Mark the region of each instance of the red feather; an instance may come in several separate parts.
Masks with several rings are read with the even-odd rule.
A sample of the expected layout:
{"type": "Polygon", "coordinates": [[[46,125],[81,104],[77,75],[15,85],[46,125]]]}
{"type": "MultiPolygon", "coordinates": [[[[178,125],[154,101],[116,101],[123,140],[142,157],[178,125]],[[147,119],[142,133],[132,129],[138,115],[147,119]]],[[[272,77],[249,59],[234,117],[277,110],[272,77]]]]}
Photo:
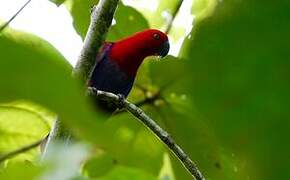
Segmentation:
{"type": "Polygon", "coordinates": [[[141,32],[139,32],[131,36],[116,42],[114,44],[111,51],[110,55],[110,59],[113,60],[119,65],[120,69],[127,73],[127,74],[134,77],[140,65],[144,59],[148,56],[156,55],[161,46],[164,42],[168,41],[168,39],[167,35],[162,32],[158,30],[153,29],[149,29],[141,32]]]}

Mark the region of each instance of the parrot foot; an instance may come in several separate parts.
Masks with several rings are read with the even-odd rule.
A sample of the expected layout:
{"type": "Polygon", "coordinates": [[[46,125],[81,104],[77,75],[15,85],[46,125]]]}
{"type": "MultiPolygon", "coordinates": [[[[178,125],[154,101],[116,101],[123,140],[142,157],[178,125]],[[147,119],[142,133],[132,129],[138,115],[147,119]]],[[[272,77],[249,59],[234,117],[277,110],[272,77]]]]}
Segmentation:
{"type": "Polygon", "coordinates": [[[91,7],[90,5],[90,13],[91,15],[96,7],[96,5],[92,5],[91,7]]]}
{"type": "Polygon", "coordinates": [[[124,102],[126,98],[125,97],[123,94],[117,94],[118,98],[118,102],[116,104],[118,108],[119,109],[123,109],[124,107],[124,102]]]}

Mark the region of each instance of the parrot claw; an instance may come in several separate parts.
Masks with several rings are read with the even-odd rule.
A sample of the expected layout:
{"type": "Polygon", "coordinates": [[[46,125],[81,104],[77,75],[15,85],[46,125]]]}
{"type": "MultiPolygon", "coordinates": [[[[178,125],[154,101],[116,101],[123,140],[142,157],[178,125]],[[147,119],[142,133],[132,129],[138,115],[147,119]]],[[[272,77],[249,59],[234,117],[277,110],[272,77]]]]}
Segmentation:
{"type": "Polygon", "coordinates": [[[96,7],[97,6],[93,5],[91,6],[90,7],[90,14],[92,14],[94,10],[96,7]]]}
{"type": "Polygon", "coordinates": [[[118,98],[118,100],[117,105],[118,109],[123,109],[124,107],[124,100],[126,99],[124,95],[122,94],[117,94],[118,98]]]}

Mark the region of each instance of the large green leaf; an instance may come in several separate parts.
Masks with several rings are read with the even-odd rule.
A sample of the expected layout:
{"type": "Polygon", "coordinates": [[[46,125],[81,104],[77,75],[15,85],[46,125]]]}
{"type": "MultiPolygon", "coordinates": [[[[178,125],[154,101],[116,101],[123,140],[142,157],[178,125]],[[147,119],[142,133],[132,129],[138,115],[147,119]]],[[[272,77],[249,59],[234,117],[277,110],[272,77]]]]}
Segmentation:
{"type": "Polygon", "coordinates": [[[46,153],[46,156],[36,163],[32,163],[27,161],[21,162],[16,162],[10,161],[5,164],[5,168],[0,168],[0,179],[11,180],[15,180],[22,179],[26,180],[39,179],[47,180],[54,179],[62,179],[60,180],[69,179],[74,179],[83,180],[88,179],[81,175],[79,170],[81,165],[84,158],[88,156],[88,147],[83,144],[67,144],[53,143],[46,153]]]}
{"type": "Polygon", "coordinates": [[[195,15],[196,20],[201,20],[206,17],[211,15],[213,13],[218,2],[217,0],[196,0],[193,2],[192,11],[193,15],[195,15]]]}
{"type": "MultiPolygon", "coordinates": [[[[86,175],[92,178],[102,177],[106,174],[110,173],[120,166],[125,166],[131,169],[137,168],[153,176],[158,177],[160,171],[163,165],[163,155],[166,150],[163,146],[161,142],[149,131],[140,123],[129,114],[125,113],[123,113],[114,116],[105,123],[106,125],[107,133],[109,141],[107,144],[109,148],[103,149],[101,147],[96,150],[95,156],[88,161],[84,166],[83,170],[86,175]],[[139,161],[142,159],[142,162],[139,161]]],[[[125,175],[127,173],[124,171],[125,175]]]]}
{"type": "MultiPolygon", "coordinates": [[[[60,54],[50,45],[46,42],[30,34],[19,32],[9,30],[0,37],[0,47],[1,51],[0,58],[0,80],[1,84],[0,93],[0,102],[7,102],[20,99],[26,99],[42,105],[50,109],[59,115],[60,119],[67,125],[74,128],[78,134],[82,135],[88,138],[95,139],[96,131],[102,116],[98,116],[92,109],[84,95],[84,91],[82,91],[78,83],[71,75],[72,68],[60,54]]],[[[6,119],[12,123],[12,119],[6,119]]]]}
{"type": "Polygon", "coordinates": [[[46,108],[30,101],[20,100],[16,100],[18,101],[14,101],[7,103],[0,104],[1,106],[10,107],[21,109],[28,111],[37,115],[46,123],[48,127],[50,127],[52,126],[54,121],[56,118],[56,114],[50,111],[46,108]]]}
{"type": "MultiPolygon", "coordinates": [[[[221,171],[225,170],[237,175],[235,179],[290,179],[290,162],[287,158],[290,147],[288,141],[290,126],[289,108],[290,96],[289,74],[290,62],[289,46],[290,18],[290,1],[281,0],[273,1],[243,0],[245,1],[224,1],[219,3],[211,17],[205,19],[197,24],[189,39],[184,44],[181,56],[190,62],[189,70],[193,78],[192,82],[192,99],[198,112],[202,114],[205,123],[212,128],[214,135],[218,141],[219,147],[227,157],[232,155],[236,163],[231,164],[232,168],[227,168],[223,161],[219,164],[221,171]]],[[[214,178],[215,174],[204,168],[207,178],[220,179],[224,178],[214,178]]]]}
{"type": "MultiPolygon", "coordinates": [[[[196,110],[193,108],[189,98],[185,95],[176,95],[166,96],[165,97],[167,104],[158,108],[159,115],[161,119],[165,126],[164,126],[176,141],[188,154],[193,161],[197,164],[199,168],[206,177],[210,175],[214,179],[237,179],[237,177],[230,171],[227,169],[233,169],[235,164],[233,159],[231,155],[227,155],[218,144],[219,142],[212,130],[212,127],[208,126],[198,114],[196,110]],[[223,168],[220,167],[220,164],[223,164],[223,168]]],[[[193,179],[190,175],[184,168],[181,164],[179,160],[171,154],[171,158],[173,162],[174,171],[176,175],[176,179],[193,179]]],[[[158,117],[153,117],[156,119],[158,117]]]]}
{"type": "Polygon", "coordinates": [[[43,170],[39,167],[33,166],[32,164],[23,162],[21,163],[14,163],[10,165],[6,168],[4,169],[0,169],[0,179],[7,180],[11,180],[24,179],[29,180],[36,179],[41,175],[42,171],[43,170]]]}
{"type": "Polygon", "coordinates": [[[73,24],[76,31],[84,40],[84,38],[87,32],[90,21],[90,16],[91,8],[95,5],[97,5],[99,0],[49,0],[54,3],[58,6],[62,4],[65,4],[67,8],[68,8],[72,16],[73,20],[73,24]]]}
{"type": "MultiPolygon", "coordinates": [[[[114,19],[116,20],[116,25],[112,26],[108,35],[108,41],[115,41],[119,39],[132,34],[138,31],[148,28],[149,26],[145,18],[137,11],[133,7],[125,6],[120,2],[115,13],[114,19]]],[[[76,30],[83,39],[86,34],[89,25],[90,19],[90,11],[93,6],[98,4],[98,0],[66,0],[65,3],[70,11],[73,18],[73,23],[76,30]]],[[[54,3],[58,4],[57,2],[54,3]]]]}
{"type": "MultiPolygon", "coordinates": [[[[34,112],[26,109],[13,106],[1,105],[0,108],[0,154],[4,154],[11,151],[15,150],[21,147],[38,141],[43,138],[48,134],[49,130],[49,126],[47,122],[45,122],[43,118],[34,112]]],[[[32,160],[34,157],[36,151],[30,151],[30,152],[22,154],[19,158],[27,160],[32,160]]]]}
{"type": "Polygon", "coordinates": [[[120,40],[120,39],[133,34],[139,31],[149,28],[148,22],[147,21],[138,11],[131,7],[127,6],[125,6],[121,3],[120,2],[115,13],[114,19],[116,20],[116,24],[111,27],[107,38],[109,41],[113,41],[120,40]]]}
{"type": "MultiPolygon", "coordinates": [[[[197,164],[200,169],[206,176],[210,174],[213,179],[231,179],[235,177],[232,171],[225,170],[228,168],[233,168],[234,160],[231,156],[224,153],[218,143],[218,140],[215,136],[212,127],[204,122],[202,117],[199,114],[190,100],[191,98],[189,93],[193,87],[191,87],[190,81],[192,81],[191,72],[187,67],[191,64],[189,61],[169,56],[164,60],[156,62],[152,62],[150,68],[150,73],[153,83],[152,85],[160,88],[160,100],[156,100],[152,105],[152,109],[157,112],[152,115],[153,119],[158,120],[161,125],[169,132],[176,141],[188,154],[197,164]],[[226,165],[221,170],[220,164],[226,165]]],[[[181,164],[179,160],[171,154],[174,169],[173,170],[176,175],[176,179],[193,179],[181,164]]]]}
{"type": "Polygon", "coordinates": [[[96,153],[96,155],[92,157],[84,164],[83,169],[83,173],[87,176],[91,178],[96,178],[104,175],[108,173],[113,167],[116,163],[116,160],[113,159],[113,157],[106,153],[102,152],[100,153],[96,153]]]}
{"type": "MultiPolygon", "coordinates": [[[[148,67],[150,81],[146,84],[141,84],[147,87],[153,86],[160,91],[160,98],[142,107],[145,111],[148,114],[155,120],[173,136],[177,143],[181,145],[191,157],[195,161],[196,161],[201,169],[207,169],[206,174],[215,174],[214,178],[219,178],[234,177],[230,174],[225,175],[225,171],[218,168],[221,161],[225,162],[231,159],[218,149],[219,148],[217,140],[212,133],[211,128],[206,125],[198,115],[192,104],[188,95],[190,88],[191,73],[188,69],[189,61],[179,59],[179,58],[168,56],[163,60],[157,61],[151,60],[148,67]]],[[[174,171],[176,174],[176,179],[190,179],[192,178],[182,165],[179,160],[170,153],[172,156],[174,171]]]]}
{"type": "MultiPolygon", "coordinates": [[[[116,20],[116,24],[112,26],[109,32],[107,40],[111,41],[115,41],[125,37],[134,33],[141,30],[148,28],[149,26],[145,18],[137,11],[133,7],[125,6],[120,2],[115,13],[114,19],[116,20]]],[[[76,30],[81,36],[83,39],[85,36],[89,25],[90,19],[90,11],[91,7],[99,2],[97,0],[91,1],[87,0],[83,1],[77,0],[67,0],[66,3],[71,13],[74,22],[74,26],[76,30]]]]}
{"type": "MultiPolygon", "coordinates": [[[[56,118],[55,114],[40,106],[34,103],[21,100],[23,101],[15,101],[3,104],[0,104],[0,154],[4,154],[17,149],[23,147],[40,140],[44,138],[49,132],[50,128],[52,124],[56,118]]],[[[23,153],[22,153],[12,160],[33,160],[39,153],[39,149],[35,148],[33,150],[23,153]]]]}
{"type": "Polygon", "coordinates": [[[162,156],[165,150],[161,142],[137,120],[130,114],[124,113],[114,117],[107,122],[106,125],[110,135],[111,145],[108,151],[113,157],[117,164],[123,165],[131,167],[135,167],[140,168],[157,176],[162,166],[162,156]],[[142,159],[142,163],[140,163],[140,159],[142,159]],[[154,164],[151,163],[154,162],[154,164]]]}
{"type": "MultiPolygon", "coordinates": [[[[155,8],[155,2],[154,4],[150,4],[152,5],[151,9],[148,9],[141,6],[138,7],[138,11],[139,11],[145,16],[148,21],[150,25],[150,27],[162,29],[163,28],[164,29],[167,27],[168,23],[172,17],[172,15],[176,9],[178,4],[181,1],[179,0],[159,0],[156,2],[155,0],[157,6],[155,8]]],[[[149,0],[139,0],[139,3],[142,4],[146,4],[151,3],[147,1],[149,0]]]]}
{"type": "Polygon", "coordinates": [[[91,8],[95,5],[97,5],[99,0],[66,0],[65,3],[69,10],[70,10],[73,20],[73,24],[78,34],[84,39],[85,36],[87,32],[90,21],[90,16],[91,8]]]}
{"type": "Polygon", "coordinates": [[[141,170],[143,169],[132,168],[121,166],[116,166],[113,170],[103,177],[99,179],[102,180],[126,180],[130,179],[147,180],[157,180],[157,178],[150,174],[143,171],[141,170]]]}
{"type": "Polygon", "coordinates": [[[185,93],[188,91],[188,87],[190,86],[188,82],[191,78],[189,73],[187,70],[186,66],[188,66],[188,62],[175,57],[169,55],[169,56],[166,57],[158,61],[154,60],[151,60],[149,64],[149,76],[153,85],[161,89],[162,93],[162,95],[169,95],[174,93],[177,94],[185,93]]]}

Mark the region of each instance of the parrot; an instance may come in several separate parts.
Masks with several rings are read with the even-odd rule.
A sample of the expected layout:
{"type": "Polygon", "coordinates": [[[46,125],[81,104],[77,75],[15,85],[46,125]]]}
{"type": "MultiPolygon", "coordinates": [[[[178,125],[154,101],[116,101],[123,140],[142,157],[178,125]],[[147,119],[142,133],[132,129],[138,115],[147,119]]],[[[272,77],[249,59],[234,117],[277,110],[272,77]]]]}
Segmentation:
{"type": "MultiPolygon", "coordinates": [[[[103,45],[97,55],[96,60],[96,64],[93,69],[92,74],[88,82],[88,86],[94,88],[98,90],[109,92],[119,95],[123,96],[125,98],[128,96],[133,86],[134,82],[138,69],[142,63],[145,58],[149,56],[155,56],[164,57],[168,54],[170,47],[168,38],[166,34],[159,30],[155,29],[147,29],[129,36],[115,42],[109,42],[105,41],[103,45]]],[[[112,113],[117,109],[117,106],[112,103],[107,102],[99,99],[95,99],[96,104],[98,108],[105,112],[112,113]]]]}
{"type": "MultiPolygon", "coordinates": [[[[159,30],[155,29],[148,29],[138,32],[130,36],[115,42],[109,42],[105,41],[97,54],[96,59],[95,57],[96,62],[91,75],[87,83],[87,86],[92,87],[98,90],[109,92],[119,95],[125,98],[128,96],[133,86],[138,69],[146,57],[151,56],[155,56],[164,57],[168,54],[170,47],[167,35],[159,30]]],[[[118,107],[115,104],[96,98],[94,100],[98,111],[100,110],[109,118],[118,107]]],[[[47,145],[50,134],[42,142],[41,148],[44,155],[45,154],[44,150],[47,145]]],[[[75,138],[68,134],[67,141],[75,138]]]]}

